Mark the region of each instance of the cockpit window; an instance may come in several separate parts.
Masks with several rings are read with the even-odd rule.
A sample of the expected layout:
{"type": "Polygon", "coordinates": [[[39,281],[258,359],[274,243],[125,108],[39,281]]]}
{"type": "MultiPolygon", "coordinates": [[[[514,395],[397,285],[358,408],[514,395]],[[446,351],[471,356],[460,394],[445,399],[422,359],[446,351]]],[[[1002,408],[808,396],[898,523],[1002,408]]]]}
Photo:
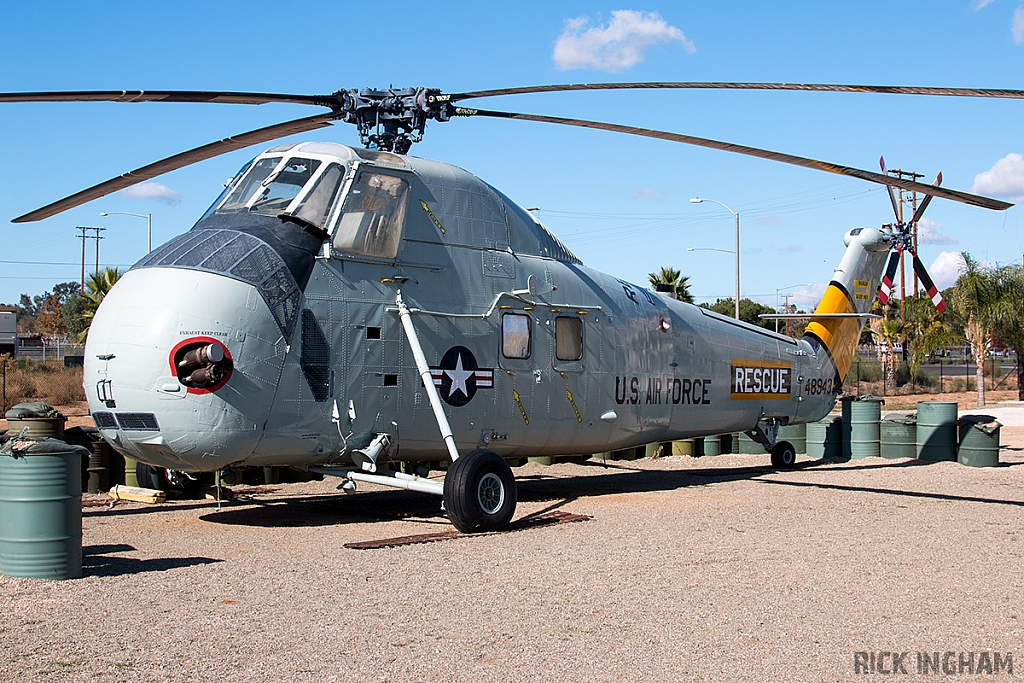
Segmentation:
{"type": "Polygon", "coordinates": [[[243,180],[238,184],[224,203],[217,211],[222,212],[236,211],[242,209],[255,192],[275,169],[281,161],[281,156],[261,159],[255,163],[243,180]]]}
{"type": "Polygon", "coordinates": [[[344,211],[339,221],[333,240],[333,248],[342,252],[385,258],[394,258],[397,253],[405,215],[408,184],[404,179],[394,176],[372,172],[364,172],[357,179],[349,193],[344,211]]]}
{"type": "Polygon", "coordinates": [[[298,194],[304,185],[310,180],[321,163],[321,161],[296,157],[289,160],[261,183],[261,188],[254,200],[250,200],[249,210],[254,213],[276,216],[285,211],[290,203],[298,194]]]}
{"type": "Polygon", "coordinates": [[[327,166],[316,181],[314,186],[306,195],[299,205],[293,212],[297,217],[319,228],[323,229],[342,183],[346,169],[338,164],[332,163],[327,166]]]}

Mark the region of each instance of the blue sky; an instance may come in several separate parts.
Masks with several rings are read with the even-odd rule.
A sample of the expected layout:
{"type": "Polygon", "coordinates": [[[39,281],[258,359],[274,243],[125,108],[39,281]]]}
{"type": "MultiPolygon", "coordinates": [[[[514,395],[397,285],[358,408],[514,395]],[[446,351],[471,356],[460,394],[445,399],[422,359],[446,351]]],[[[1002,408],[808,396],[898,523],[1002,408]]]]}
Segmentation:
{"type": "MultiPolygon", "coordinates": [[[[1019,0],[959,0],[947,2],[768,3],[420,2],[365,3],[311,2],[299,6],[267,2],[5,3],[0,9],[2,24],[0,90],[173,89],[327,93],[339,88],[430,86],[450,92],[545,83],[660,80],[813,82],[1024,88],[1024,8],[1019,0]]],[[[778,287],[797,293],[797,303],[810,307],[842,255],[842,234],[852,226],[876,226],[893,219],[884,188],[837,176],[673,143],[529,122],[464,119],[429,125],[426,138],[411,153],[460,165],[530,208],[589,265],[642,285],[661,265],[682,269],[699,301],[733,295],[732,255],[686,247],[732,249],[733,217],[716,204],[691,205],[692,195],[716,199],[742,213],[742,294],[773,305],[778,287]]],[[[612,121],[735,142],[875,170],[881,153],[889,165],[923,173],[929,182],[940,169],[949,188],[987,190],[1011,201],[1024,199],[1023,101],[827,93],[661,91],[544,94],[474,101],[479,107],[612,121]]],[[[44,103],[1,105],[0,215],[5,221],[127,170],[216,139],[318,111],[290,105],[44,103]]],[[[127,215],[100,217],[99,212],[152,213],[155,245],[189,229],[231,175],[262,148],[254,147],[168,174],[140,192],[115,194],[35,224],[8,224],[0,258],[0,302],[79,278],[81,251],[76,225],[105,226],[100,264],[128,266],[146,254],[146,221],[127,215]]],[[[1002,264],[1023,257],[1024,223],[1020,207],[997,213],[936,199],[920,254],[942,286],[955,279],[957,251],[1002,264]]],[[[340,124],[287,141],[321,139],[357,145],[355,128],[340,124]]]]}

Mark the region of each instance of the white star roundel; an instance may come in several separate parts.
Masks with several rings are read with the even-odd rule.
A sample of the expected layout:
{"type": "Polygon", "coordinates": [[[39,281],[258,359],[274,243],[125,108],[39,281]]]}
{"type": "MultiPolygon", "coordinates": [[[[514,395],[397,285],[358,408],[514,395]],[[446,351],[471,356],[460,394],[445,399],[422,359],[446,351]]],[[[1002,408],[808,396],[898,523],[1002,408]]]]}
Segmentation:
{"type": "Polygon", "coordinates": [[[493,388],[493,370],[479,368],[475,358],[470,350],[461,346],[456,346],[449,349],[443,356],[439,367],[431,367],[431,373],[433,381],[444,401],[453,406],[463,406],[471,400],[479,388],[493,388]]]}

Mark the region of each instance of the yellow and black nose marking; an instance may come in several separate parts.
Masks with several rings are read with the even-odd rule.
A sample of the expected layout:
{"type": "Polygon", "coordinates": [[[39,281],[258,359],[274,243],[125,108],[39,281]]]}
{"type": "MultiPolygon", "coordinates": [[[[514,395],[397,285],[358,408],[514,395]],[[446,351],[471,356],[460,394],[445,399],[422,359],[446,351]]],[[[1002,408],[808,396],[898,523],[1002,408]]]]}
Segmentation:
{"type": "MultiPolygon", "coordinates": [[[[805,331],[805,336],[811,336],[827,349],[835,364],[839,382],[845,380],[851,366],[861,331],[861,320],[857,318],[817,318],[812,318],[805,331]]],[[[853,298],[842,284],[831,281],[814,314],[850,314],[857,313],[853,298]]]]}

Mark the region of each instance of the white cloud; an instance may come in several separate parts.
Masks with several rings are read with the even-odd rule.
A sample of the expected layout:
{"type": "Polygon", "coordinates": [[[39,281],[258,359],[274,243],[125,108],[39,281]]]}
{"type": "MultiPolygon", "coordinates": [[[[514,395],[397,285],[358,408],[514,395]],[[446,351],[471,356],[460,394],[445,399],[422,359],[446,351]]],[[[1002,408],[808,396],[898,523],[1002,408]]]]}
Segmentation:
{"type": "Polygon", "coordinates": [[[631,198],[648,199],[654,199],[660,201],[665,198],[665,190],[656,190],[646,187],[634,187],[631,191],[631,198]]]}
{"type": "Polygon", "coordinates": [[[643,61],[646,49],[651,46],[669,43],[680,43],[688,53],[694,53],[697,49],[678,27],[671,26],[656,12],[645,12],[630,10],[616,10],[611,12],[611,20],[604,26],[588,27],[589,21],[587,17],[566,20],[564,29],[554,45],[553,60],[557,69],[564,70],[587,68],[617,73],[643,61]]]}
{"type": "Polygon", "coordinates": [[[959,277],[964,266],[964,262],[960,252],[950,251],[943,251],[936,258],[928,269],[928,271],[938,289],[942,290],[954,285],[959,277]]]}
{"type": "Polygon", "coordinates": [[[1009,197],[1024,197],[1024,158],[1021,154],[1012,153],[996,162],[990,170],[976,175],[971,192],[981,194],[1009,197]]]}
{"type": "Polygon", "coordinates": [[[176,205],[180,203],[181,199],[181,193],[173,190],[163,184],[155,182],[146,182],[123,189],[117,194],[133,199],[145,201],[154,200],[170,205],[176,205]]]}
{"type": "Polygon", "coordinates": [[[973,0],[971,4],[972,10],[976,12],[980,10],[988,5],[993,3],[996,0],[973,0]]]}
{"type": "Polygon", "coordinates": [[[1011,30],[1015,44],[1020,46],[1024,41],[1024,6],[1019,6],[1014,12],[1011,24],[1011,30]]]}
{"type": "MultiPolygon", "coordinates": [[[[813,284],[797,289],[790,294],[790,301],[791,305],[796,305],[798,309],[809,311],[813,311],[819,303],[827,288],[827,283],[823,284],[813,284]]],[[[780,305],[784,304],[784,296],[780,292],[780,305]]]]}
{"type": "Polygon", "coordinates": [[[926,217],[918,221],[918,240],[920,244],[952,244],[958,241],[956,238],[945,234],[943,230],[944,226],[926,217]]]}
{"type": "Polygon", "coordinates": [[[783,220],[780,216],[772,214],[756,214],[753,218],[757,225],[767,227],[773,227],[783,225],[783,220]]]}

